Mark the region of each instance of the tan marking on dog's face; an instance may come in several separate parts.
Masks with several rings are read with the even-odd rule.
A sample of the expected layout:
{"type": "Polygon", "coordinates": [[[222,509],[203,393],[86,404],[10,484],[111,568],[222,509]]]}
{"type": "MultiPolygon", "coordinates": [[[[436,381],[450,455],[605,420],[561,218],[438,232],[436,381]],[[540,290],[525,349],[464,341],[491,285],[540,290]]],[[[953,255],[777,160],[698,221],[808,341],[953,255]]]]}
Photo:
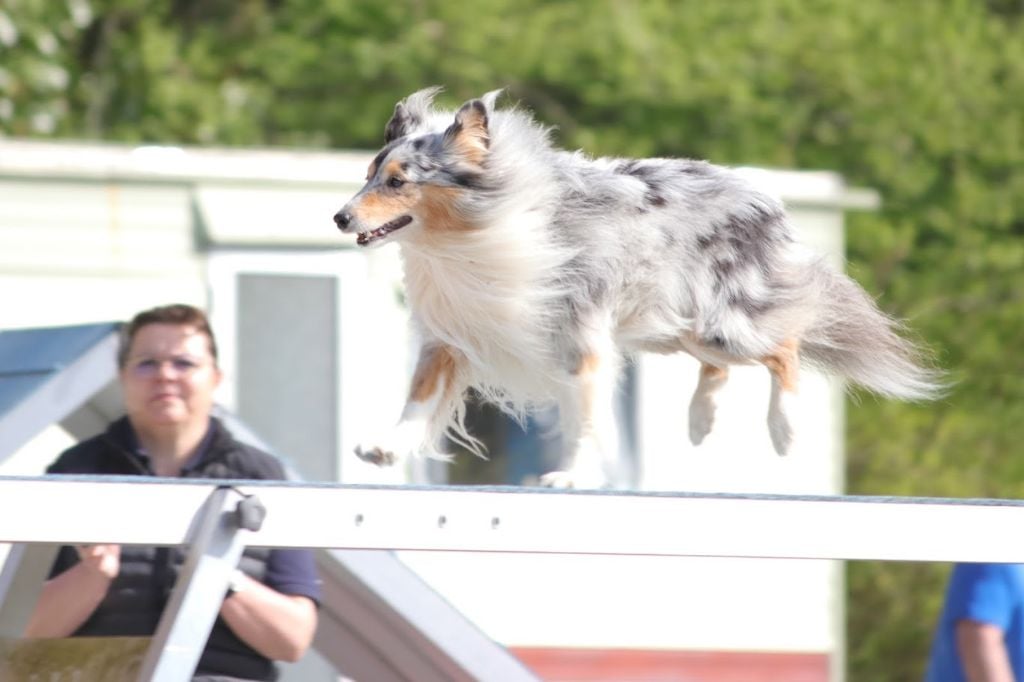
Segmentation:
{"type": "Polygon", "coordinates": [[[775,352],[760,359],[761,363],[767,367],[774,377],[778,379],[781,389],[788,392],[796,392],[798,384],[799,359],[798,352],[798,342],[791,339],[781,344],[775,352]]]}
{"type": "Polygon", "coordinates": [[[456,360],[452,353],[447,347],[439,346],[422,348],[410,389],[409,400],[416,402],[425,402],[437,394],[439,390],[448,391],[453,385],[452,379],[456,370],[456,360]]]}
{"type": "Polygon", "coordinates": [[[441,232],[460,232],[472,230],[474,226],[466,218],[457,207],[457,200],[461,192],[459,189],[426,185],[420,188],[418,205],[416,209],[417,215],[422,223],[428,231],[436,233],[441,232]]]}
{"type": "Polygon", "coordinates": [[[405,179],[401,162],[394,160],[389,160],[384,166],[382,172],[382,180],[385,181],[392,177],[397,177],[405,179]]]}
{"type": "Polygon", "coordinates": [[[372,192],[364,195],[357,205],[351,208],[352,213],[361,221],[371,225],[381,225],[409,212],[415,202],[405,195],[386,196],[377,192],[372,192]]]}
{"type": "MultiPolygon", "coordinates": [[[[382,180],[386,180],[392,174],[398,174],[401,178],[403,175],[400,161],[390,160],[385,166],[383,170],[382,180]]],[[[382,160],[380,156],[384,153],[382,151],[378,156],[373,159],[368,166],[367,172],[365,180],[369,183],[378,173],[379,169],[378,163],[382,160]]]]}
{"type": "MultiPolygon", "coordinates": [[[[373,225],[383,224],[397,217],[410,213],[419,200],[419,193],[414,184],[406,182],[402,187],[392,188],[387,185],[388,180],[394,176],[405,181],[405,176],[400,161],[390,161],[380,169],[381,177],[380,186],[364,193],[356,204],[351,206],[351,211],[360,221],[373,225]]],[[[371,162],[370,173],[371,179],[375,172],[374,164],[371,162]]]]}

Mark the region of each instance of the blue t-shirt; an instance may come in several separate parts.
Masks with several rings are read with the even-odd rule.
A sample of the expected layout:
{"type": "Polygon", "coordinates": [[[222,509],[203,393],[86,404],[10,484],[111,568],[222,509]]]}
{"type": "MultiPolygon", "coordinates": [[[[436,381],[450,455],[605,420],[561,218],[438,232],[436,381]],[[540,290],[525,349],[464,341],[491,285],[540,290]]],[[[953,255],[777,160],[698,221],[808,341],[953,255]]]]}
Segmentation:
{"type": "Polygon", "coordinates": [[[957,651],[955,630],[958,620],[968,620],[994,625],[1002,629],[1015,680],[1024,681],[1024,564],[999,564],[966,563],[955,565],[951,575],[943,609],[933,641],[925,682],[966,682],[961,659],[957,651]]]}
{"type": "Polygon", "coordinates": [[[312,552],[304,549],[272,549],[269,554],[266,573],[263,582],[277,591],[289,595],[299,595],[307,597],[319,604],[321,600],[321,586],[312,552]]]}

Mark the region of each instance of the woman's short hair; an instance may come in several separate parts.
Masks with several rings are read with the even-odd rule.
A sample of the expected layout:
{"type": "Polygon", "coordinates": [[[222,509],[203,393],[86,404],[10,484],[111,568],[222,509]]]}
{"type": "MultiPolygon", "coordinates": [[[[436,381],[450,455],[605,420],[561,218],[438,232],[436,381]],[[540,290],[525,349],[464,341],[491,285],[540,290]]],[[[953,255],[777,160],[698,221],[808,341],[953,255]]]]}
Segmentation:
{"type": "Polygon", "coordinates": [[[140,329],[151,324],[173,324],[193,327],[207,336],[212,359],[217,365],[217,348],[215,338],[206,313],[200,309],[186,304],[172,304],[156,307],[140,312],[121,328],[117,358],[119,368],[125,367],[130,349],[135,337],[140,329]]]}

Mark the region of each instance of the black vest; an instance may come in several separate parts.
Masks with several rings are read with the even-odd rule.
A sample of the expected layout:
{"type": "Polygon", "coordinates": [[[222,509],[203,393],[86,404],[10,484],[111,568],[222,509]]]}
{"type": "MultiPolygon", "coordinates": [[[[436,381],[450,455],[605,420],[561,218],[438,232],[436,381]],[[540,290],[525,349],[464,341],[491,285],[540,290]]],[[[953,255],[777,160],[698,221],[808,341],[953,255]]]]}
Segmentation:
{"type": "MultiPolygon", "coordinates": [[[[72,636],[152,636],[185,558],[184,548],[121,546],[120,572],[112,582],[106,596],[92,615],[72,636]]],[[[135,438],[125,417],[111,424],[106,432],[68,449],[47,470],[48,474],[69,474],[154,475],[144,459],[133,453],[135,438]]],[[[183,477],[221,479],[284,479],[283,470],[275,459],[263,452],[234,440],[219,420],[211,419],[211,430],[205,453],[197,464],[183,472],[183,477]]],[[[196,674],[224,675],[254,680],[276,680],[279,673],[273,663],[240,640],[218,615],[197,667],[196,674]]],[[[238,568],[261,582],[266,572],[270,550],[246,548],[238,568]]],[[[61,547],[51,575],[58,575],[78,562],[77,552],[70,546],[61,547]]],[[[159,508],[133,512],[159,514],[159,508]]]]}

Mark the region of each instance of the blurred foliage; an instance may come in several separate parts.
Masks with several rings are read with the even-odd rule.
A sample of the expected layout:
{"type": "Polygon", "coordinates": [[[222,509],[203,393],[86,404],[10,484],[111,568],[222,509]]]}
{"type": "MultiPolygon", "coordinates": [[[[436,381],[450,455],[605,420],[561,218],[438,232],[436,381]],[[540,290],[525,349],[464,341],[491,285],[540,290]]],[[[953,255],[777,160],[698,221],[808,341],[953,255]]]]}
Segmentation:
{"type": "MultiPolygon", "coordinates": [[[[206,144],[376,148],[395,100],[420,87],[443,83],[449,105],[501,86],[556,128],[560,144],[595,154],[694,156],[719,162],[840,171],[850,183],[878,189],[885,203],[879,212],[851,214],[848,226],[849,271],[893,313],[904,317],[956,380],[949,396],[935,405],[904,405],[857,394],[848,412],[848,490],[853,493],[1024,498],[1024,460],[1015,451],[1024,438],[1024,200],[1024,4],[1018,0],[936,0],[900,3],[889,0],[747,0],[734,2],[482,0],[470,4],[430,0],[390,3],[359,0],[7,0],[0,7],[0,131],[9,135],[206,144]]],[[[919,679],[946,576],[944,566],[862,563],[849,566],[849,679],[882,682],[919,679]]]]}

